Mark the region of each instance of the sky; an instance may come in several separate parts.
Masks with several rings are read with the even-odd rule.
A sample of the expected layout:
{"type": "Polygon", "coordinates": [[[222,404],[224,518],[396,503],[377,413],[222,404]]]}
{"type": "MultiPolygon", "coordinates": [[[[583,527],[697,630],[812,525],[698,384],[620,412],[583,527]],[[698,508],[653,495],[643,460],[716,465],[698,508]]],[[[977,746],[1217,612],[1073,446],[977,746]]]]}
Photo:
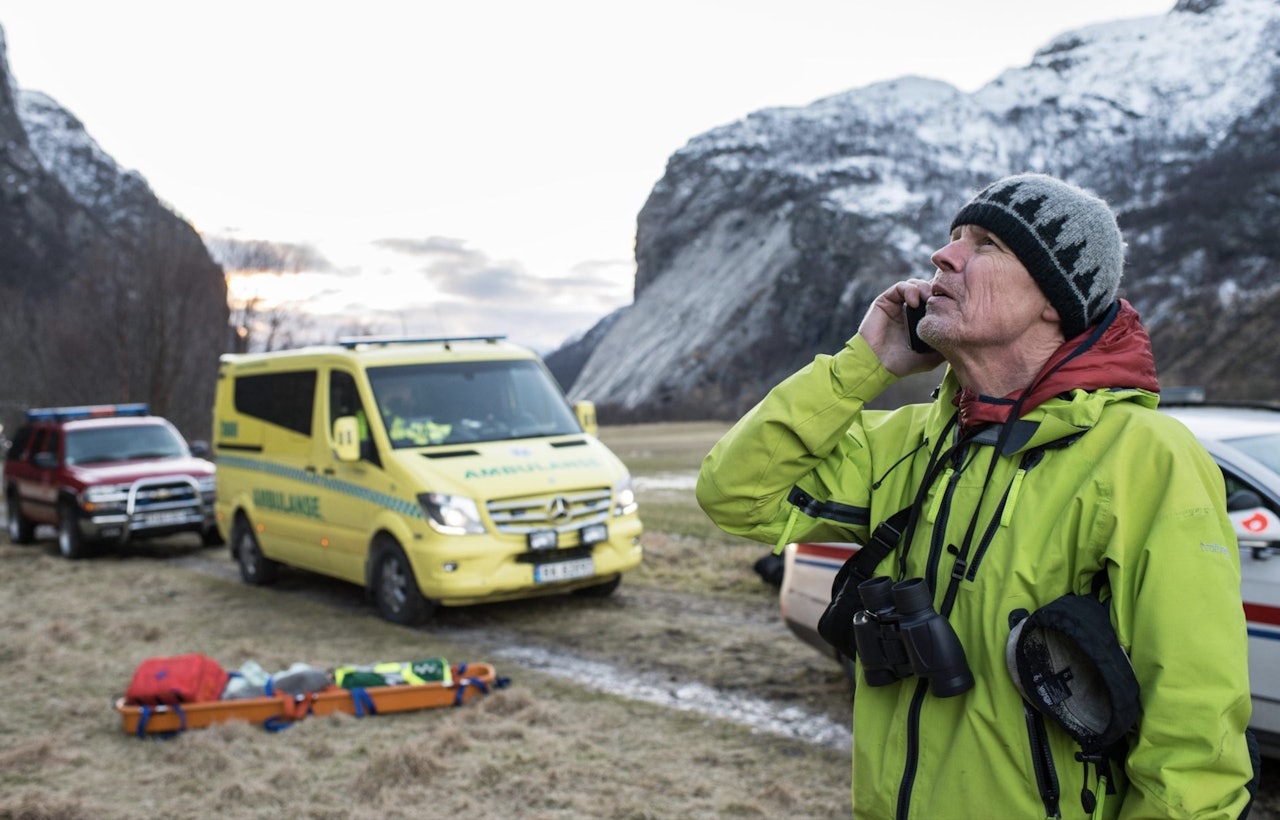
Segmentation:
{"type": "Polygon", "coordinates": [[[10,73],[18,88],[44,92],[70,111],[117,164],[142,174],[156,193],[217,248],[279,247],[285,272],[237,274],[243,256],[225,256],[233,301],[252,297],[293,317],[295,342],[331,340],[339,330],[427,336],[501,334],[546,353],[633,299],[635,220],[673,153],[696,135],[764,108],[793,107],[876,82],[911,75],[942,79],[967,92],[1022,64],[1058,33],[1096,22],[1168,13],[1175,0],[1075,0],[1070,3],[982,0],[966,5],[944,0],[645,0],[636,3],[601,0],[363,0],[224,0],[215,4],[146,0],[0,0],[10,73]]]}

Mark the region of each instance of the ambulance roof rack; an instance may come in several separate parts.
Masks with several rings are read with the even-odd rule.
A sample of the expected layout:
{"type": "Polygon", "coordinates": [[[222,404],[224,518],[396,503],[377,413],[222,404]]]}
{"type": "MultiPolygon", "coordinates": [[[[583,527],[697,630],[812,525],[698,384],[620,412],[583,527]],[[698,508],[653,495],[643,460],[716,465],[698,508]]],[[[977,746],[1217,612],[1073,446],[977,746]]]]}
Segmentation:
{"type": "Polygon", "coordinates": [[[145,416],[149,414],[149,406],[145,403],[129,403],[123,404],[90,405],[40,408],[33,408],[26,411],[27,421],[56,421],[61,422],[75,420],[124,416],[145,416]]]}
{"type": "Polygon", "coordinates": [[[381,346],[397,344],[421,344],[442,343],[447,350],[452,342],[481,341],[494,344],[507,338],[504,334],[483,336],[427,337],[395,336],[373,336],[343,337],[338,340],[338,344],[342,347],[350,349],[360,346],[381,346]]]}

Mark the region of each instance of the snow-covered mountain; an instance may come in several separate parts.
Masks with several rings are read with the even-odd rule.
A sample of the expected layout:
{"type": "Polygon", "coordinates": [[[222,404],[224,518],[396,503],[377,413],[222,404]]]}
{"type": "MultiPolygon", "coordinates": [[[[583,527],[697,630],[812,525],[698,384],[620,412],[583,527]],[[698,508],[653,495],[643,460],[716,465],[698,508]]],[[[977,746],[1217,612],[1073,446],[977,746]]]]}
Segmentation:
{"type": "Polygon", "coordinates": [[[857,89],[798,108],[768,109],[696,137],[674,155],[638,217],[636,301],[597,342],[570,391],[573,398],[594,398],[605,420],[734,417],[816,353],[834,351],[852,334],[874,294],[904,275],[931,276],[930,253],[944,242],[951,216],[979,187],[1004,174],[1039,170],[1069,179],[1102,194],[1117,210],[1130,250],[1121,294],[1135,303],[1152,334],[1164,385],[1200,384],[1217,397],[1277,399],[1280,346],[1257,341],[1274,338],[1280,252],[1280,8],[1278,0],[1181,0],[1168,14],[1087,27],[1058,36],[1038,51],[1029,66],[1010,70],[972,94],[931,79],[905,78],[857,89]]]}

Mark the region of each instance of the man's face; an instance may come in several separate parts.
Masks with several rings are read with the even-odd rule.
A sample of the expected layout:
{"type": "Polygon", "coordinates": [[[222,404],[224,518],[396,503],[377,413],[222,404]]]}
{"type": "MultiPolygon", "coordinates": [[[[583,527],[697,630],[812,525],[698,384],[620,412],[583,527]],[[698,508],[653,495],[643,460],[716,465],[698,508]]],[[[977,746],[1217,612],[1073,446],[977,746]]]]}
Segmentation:
{"type": "Polygon", "coordinates": [[[933,281],[933,296],[928,300],[927,314],[919,326],[920,335],[941,352],[958,349],[1007,345],[1016,341],[1031,327],[1041,321],[1046,310],[1052,311],[1047,299],[1024,266],[1002,240],[989,230],[973,225],[961,225],[955,230],[949,243],[934,253],[931,259],[937,269],[933,281]]]}

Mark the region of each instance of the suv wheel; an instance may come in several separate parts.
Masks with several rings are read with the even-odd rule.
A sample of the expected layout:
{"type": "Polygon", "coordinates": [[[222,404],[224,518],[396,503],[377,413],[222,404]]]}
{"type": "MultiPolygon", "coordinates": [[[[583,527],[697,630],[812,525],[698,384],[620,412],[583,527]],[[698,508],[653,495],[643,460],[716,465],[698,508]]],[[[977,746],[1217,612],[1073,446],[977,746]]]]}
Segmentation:
{"type": "Polygon", "coordinates": [[[201,541],[203,546],[208,547],[214,547],[223,545],[225,543],[217,527],[212,526],[205,529],[201,532],[201,541]]]}
{"type": "Polygon", "coordinates": [[[58,506],[57,542],[60,552],[65,559],[76,560],[87,556],[86,544],[79,527],[79,518],[77,509],[72,501],[62,500],[58,506]]]}
{"type": "Polygon", "coordinates": [[[30,544],[34,539],[35,524],[24,516],[19,509],[18,497],[16,491],[11,491],[8,495],[6,501],[8,536],[13,544],[30,544]]]}
{"type": "Polygon", "coordinates": [[[263,555],[255,535],[247,519],[240,515],[236,520],[231,533],[231,547],[238,563],[241,577],[246,584],[257,586],[271,583],[277,576],[279,564],[263,555]]]}
{"type": "Polygon", "coordinates": [[[375,544],[370,573],[371,589],[380,614],[385,619],[393,623],[409,626],[416,626],[426,622],[434,612],[434,605],[422,595],[406,555],[396,542],[388,538],[380,538],[375,544]]]}

